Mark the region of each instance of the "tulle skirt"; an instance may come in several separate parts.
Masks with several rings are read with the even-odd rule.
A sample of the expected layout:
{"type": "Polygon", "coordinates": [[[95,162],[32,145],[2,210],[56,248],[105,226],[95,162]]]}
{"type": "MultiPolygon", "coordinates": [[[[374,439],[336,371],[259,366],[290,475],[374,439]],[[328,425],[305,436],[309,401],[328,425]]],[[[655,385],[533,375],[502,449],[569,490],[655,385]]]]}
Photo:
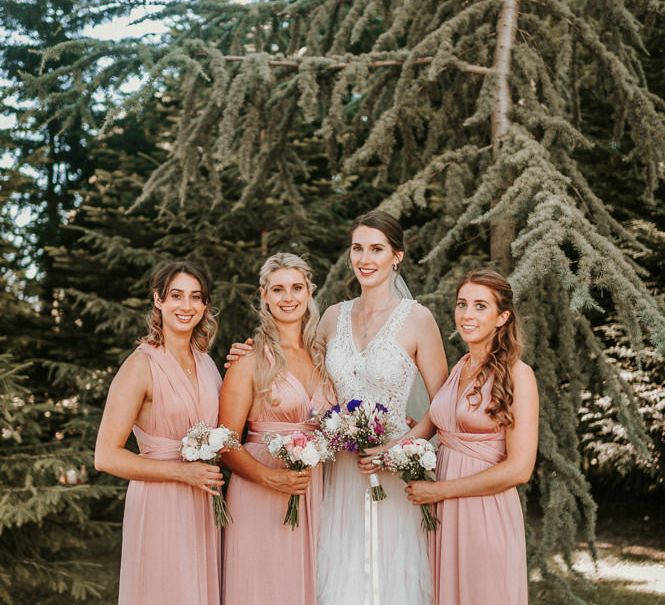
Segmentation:
{"type": "Polygon", "coordinates": [[[326,466],[324,474],[324,496],[321,511],[317,574],[317,605],[430,605],[432,600],[431,570],[428,560],[426,535],[420,526],[421,517],[420,508],[411,504],[404,493],[405,483],[396,475],[385,472],[377,473],[388,498],[372,504],[367,492],[369,478],[358,471],[356,455],[339,453],[335,462],[326,466]]]}

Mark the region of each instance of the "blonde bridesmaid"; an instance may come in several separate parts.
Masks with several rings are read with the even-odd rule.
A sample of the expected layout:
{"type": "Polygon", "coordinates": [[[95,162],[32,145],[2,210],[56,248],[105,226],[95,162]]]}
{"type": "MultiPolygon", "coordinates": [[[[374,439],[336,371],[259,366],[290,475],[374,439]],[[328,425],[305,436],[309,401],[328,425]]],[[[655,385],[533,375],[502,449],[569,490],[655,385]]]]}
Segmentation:
{"type": "Polygon", "coordinates": [[[200,462],[182,463],[179,454],[180,440],[194,423],[201,421],[216,426],[221,376],[207,352],[216,331],[216,323],[210,312],[210,281],[201,269],[189,262],[173,262],[161,267],[153,275],[151,283],[153,307],[149,320],[149,333],[121,366],[111,385],[98,434],[95,452],[95,468],[130,481],[126,495],[119,593],[119,605],[219,605],[221,588],[220,533],[215,527],[211,497],[223,484],[219,466],[200,462]],[[125,448],[126,441],[133,430],[140,451],[138,455],[125,448]]]}
{"type": "Polygon", "coordinates": [[[490,602],[505,605],[525,605],[528,600],[524,520],[516,486],[527,482],[532,474],[537,450],[539,400],[535,377],[530,367],[520,360],[521,347],[519,324],[512,301],[513,295],[510,285],[500,274],[489,270],[477,270],[469,273],[458,285],[455,316],[457,331],[468,346],[468,353],[458,363],[433,401],[428,416],[411,431],[416,436],[430,436],[436,428],[439,444],[436,482],[411,482],[405,490],[412,504],[435,503],[440,526],[430,538],[430,555],[434,577],[435,605],[484,605],[490,602]]]}
{"type": "Polygon", "coordinates": [[[233,471],[226,498],[234,521],[225,531],[224,541],[223,602],[227,604],[260,605],[267,603],[287,603],[291,605],[313,605],[315,601],[315,568],[320,504],[322,496],[322,471],[320,465],[312,471],[287,470],[269,454],[263,441],[265,434],[315,430],[311,416],[332,404],[333,394],[326,380],[323,345],[315,338],[319,314],[312,296],[314,287],[309,266],[299,257],[285,252],[269,257],[260,270],[260,323],[254,338],[254,352],[242,358],[228,370],[220,396],[220,422],[240,433],[247,427],[248,435],[242,449],[225,454],[224,461],[233,471]],[[294,530],[282,523],[292,494],[300,494],[299,526],[294,530]]]}

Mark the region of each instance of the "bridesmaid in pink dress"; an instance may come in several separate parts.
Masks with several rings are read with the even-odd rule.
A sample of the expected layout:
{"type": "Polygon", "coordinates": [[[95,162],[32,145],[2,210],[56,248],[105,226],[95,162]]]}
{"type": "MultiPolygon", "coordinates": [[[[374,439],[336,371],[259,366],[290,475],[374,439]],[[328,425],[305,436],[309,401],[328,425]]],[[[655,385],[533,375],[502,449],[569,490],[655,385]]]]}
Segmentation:
{"type": "Polygon", "coordinates": [[[322,464],[309,471],[289,471],[269,454],[263,440],[267,433],[286,434],[295,431],[310,431],[316,428],[310,417],[331,404],[333,395],[325,375],[323,346],[315,337],[319,314],[312,297],[311,269],[300,257],[285,252],[269,257],[260,271],[261,299],[260,324],[255,335],[255,352],[242,358],[228,370],[220,396],[220,420],[224,425],[241,433],[247,424],[248,434],[243,449],[225,454],[224,461],[233,470],[226,496],[234,522],[224,531],[223,602],[228,605],[264,605],[268,603],[295,605],[313,605],[315,601],[315,567],[320,504],[322,497],[322,464]],[[300,494],[299,526],[293,530],[283,522],[291,494],[300,494]]]}
{"type": "Polygon", "coordinates": [[[439,441],[436,482],[417,481],[409,483],[406,489],[409,500],[415,504],[435,503],[440,526],[429,538],[430,554],[434,581],[435,605],[527,605],[528,593],[524,520],[516,486],[529,480],[535,463],[538,431],[538,391],[533,370],[519,359],[521,348],[518,322],[513,305],[511,286],[495,271],[477,270],[469,273],[458,286],[455,319],[458,332],[469,348],[469,353],[460,360],[432,402],[428,417],[410,431],[415,436],[431,436],[435,428],[439,441]]]}
{"type": "Polygon", "coordinates": [[[179,453],[180,441],[192,425],[200,421],[216,427],[221,376],[206,351],[217,328],[209,306],[209,281],[199,268],[188,262],[169,263],[156,271],[152,279],[154,306],[149,320],[150,333],[122,365],[111,385],[97,439],[95,465],[97,469],[130,480],[125,505],[119,596],[119,605],[219,605],[221,584],[220,531],[215,527],[211,495],[223,485],[219,466],[200,462],[182,463],[179,453]],[[139,456],[126,449],[125,444],[132,429],[139,447],[139,456]]]}

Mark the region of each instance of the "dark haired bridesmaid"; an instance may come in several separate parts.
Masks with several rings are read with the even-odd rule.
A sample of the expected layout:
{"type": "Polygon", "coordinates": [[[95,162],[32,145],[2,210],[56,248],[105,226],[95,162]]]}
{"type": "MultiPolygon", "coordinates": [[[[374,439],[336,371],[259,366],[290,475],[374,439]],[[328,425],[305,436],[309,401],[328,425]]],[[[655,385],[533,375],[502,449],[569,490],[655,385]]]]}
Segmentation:
{"type": "Polygon", "coordinates": [[[211,313],[209,280],[201,269],[189,262],[176,262],[162,266],[151,277],[153,308],[148,320],[149,333],[121,366],[111,385],[98,434],[95,452],[95,468],[129,480],[125,506],[119,597],[119,605],[162,605],[166,603],[196,605],[217,605],[220,601],[220,532],[215,526],[211,496],[223,485],[219,466],[199,462],[182,463],[179,454],[180,440],[199,420],[216,427],[221,376],[207,352],[216,331],[216,323],[211,313]],[[124,447],[132,430],[138,443],[140,454],[135,454],[124,447]]]}

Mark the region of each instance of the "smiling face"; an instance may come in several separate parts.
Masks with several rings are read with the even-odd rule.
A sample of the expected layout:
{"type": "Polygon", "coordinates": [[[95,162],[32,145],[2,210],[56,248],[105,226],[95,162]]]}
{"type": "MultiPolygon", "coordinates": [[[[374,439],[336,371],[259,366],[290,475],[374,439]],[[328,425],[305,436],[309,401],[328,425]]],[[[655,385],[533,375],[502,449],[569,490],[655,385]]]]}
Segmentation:
{"type": "Polygon", "coordinates": [[[362,225],[353,230],[350,252],[350,261],[357,279],[362,287],[371,287],[379,285],[392,277],[393,271],[393,265],[401,263],[404,253],[394,251],[384,233],[378,229],[362,225]]]}
{"type": "Polygon", "coordinates": [[[468,345],[488,345],[496,329],[505,324],[510,315],[509,311],[499,311],[493,291],[489,287],[475,283],[467,282],[459,290],[457,297],[455,313],[455,320],[457,331],[468,345]]]}
{"type": "Polygon", "coordinates": [[[176,274],[166,288],[166,293],[162,301],[157,292],[153,292],[155,308],[160,309],[162,317],[162,328],[165,334],[169,332],[183,335],[192,332],[203,316],[206,308],[201,285],[198,279],[187,273],[182,272],[176,274]]]}
{"type": "Polygon", "coordinates": [[[311,293],[304,275],[298,269],[282,268],[269,273],[266,286],[260,290],[262,300],[267,306],[275,321],[287,323],[301,321],[307,310],[308,304],[311,299],[311,293]]]}

